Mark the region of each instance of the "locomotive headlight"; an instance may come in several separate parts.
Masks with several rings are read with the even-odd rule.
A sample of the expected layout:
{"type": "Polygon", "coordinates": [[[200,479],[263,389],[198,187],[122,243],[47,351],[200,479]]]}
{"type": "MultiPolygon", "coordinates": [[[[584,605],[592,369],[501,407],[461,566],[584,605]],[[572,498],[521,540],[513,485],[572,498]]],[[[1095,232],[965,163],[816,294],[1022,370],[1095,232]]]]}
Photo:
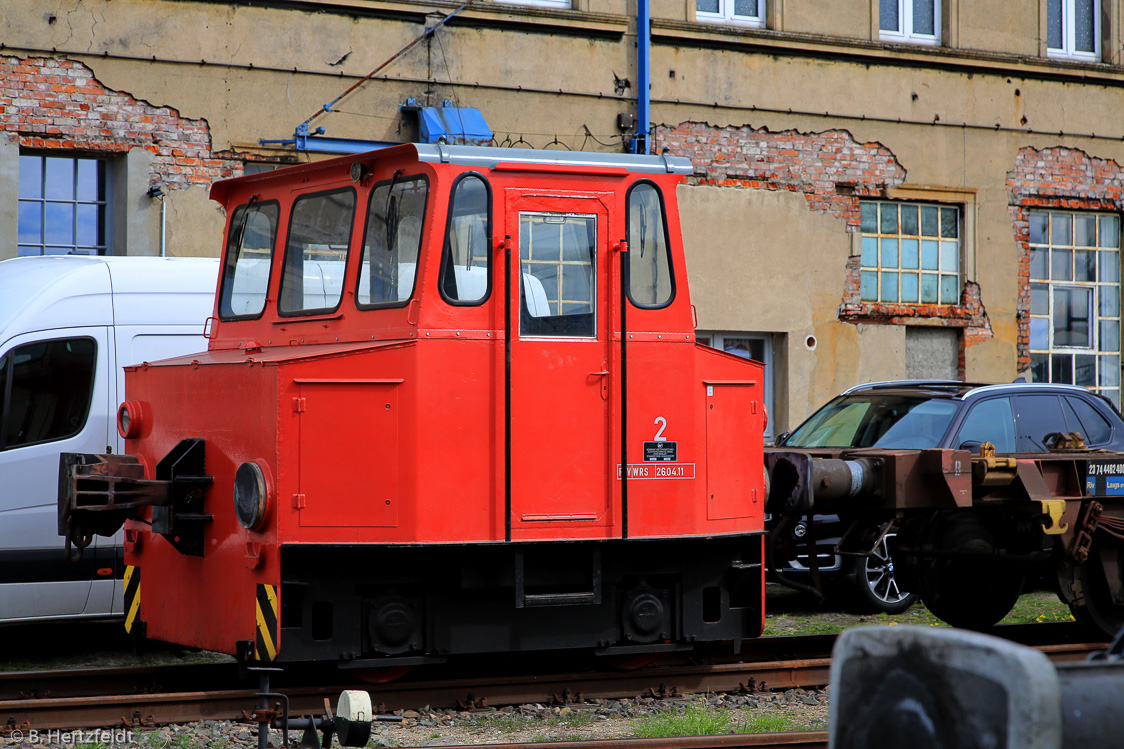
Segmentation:
{"type": "Polygon", "coordinates": [[[138,436],[140,432],[142,423],[141,412],[141,403],[134,401],[125,401],[119,408],[117,415],[117,426],[120,436],[125,439],[131,439],[138,436]]]}
{"type": "Polygon", "coordinates": [[[258,530],[263,525],[271,492],[267,475],[267,469],[259,460],[241,464],[236,472],[233,491],[236,514],[241,525],[248,530],[258,530]]]}

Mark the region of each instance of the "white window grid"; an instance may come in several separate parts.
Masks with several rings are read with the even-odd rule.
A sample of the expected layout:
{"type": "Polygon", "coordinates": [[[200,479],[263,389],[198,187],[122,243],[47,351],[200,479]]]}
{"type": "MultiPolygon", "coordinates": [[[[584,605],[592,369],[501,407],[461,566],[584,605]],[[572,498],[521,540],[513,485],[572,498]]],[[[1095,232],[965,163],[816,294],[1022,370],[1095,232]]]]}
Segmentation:
{"type": "Polygon", "coordinates": [[[861,240],[860,299],[867,302],[936,305],[955,305],[960,303],[961,211],[956,205],[891,201],[861,201],[861,240]]]}
{"type": "Polygon", "coordinates": [[[764,435],[766,442],[772,442],[774,435],[773,382],[774,350],[773,335],[766,333],[729,332],[725,333],[705,332],[697,332],[696,342],[747,358],[755,359],[765,364],[764,375],[764,403],[770,417],[764,435]]]}
{"type": "Polygon", "coordinates": [[[696,20],[700,22],[763,27],[765,23],[765,4],[767,0],[696,0],[696,20]]]}
{"type": "Polygon", "coordinates": [[[1121,352],[1120,275],[1120,219],[1117,215],[1060,211],[1033,211],[1029,213],[1030,277],[1030,335],[1031,377],[1033,381],[1076,384],[1102,394],[1120,407],[1121,352]],[[1087,306],[1084,318],[1074,312],[1073,306],[1087,306]]]}
{"type": "Polygon", "coordinates": [[[1047,0],[1047,53],[1049,57],[1096,61],[1100,59],[1100,37],[1101,33],[1100,10],[1100,0],[1047,0]]]}
{"type": "Polygon", "coordinates": [[[538,214],[523,211],[520,215],[522,242],[520,263],[524,272],[544,282],[544,290],[553,315],[561,315],[594,312],[595,304],[596,282],[595,252],[587,256],[576,256],[575,251],[591,249],[586,247],[573,245],[565,229],[567,224],[583,232],[590,226],[596,227],[596,216],[585,214],[538,214]],[[554,225],[559,229],[549,242],[535,241],[532,229],[535,225],[554,225]],[[573,269],[588,279],[589,286],[578,295],[571,286],[574,278],[567,273],[567,269],[573,269]]]}
{"type": "Polygon", "coordinates": [[[941,41],[941,0],[879,0],[879,15],[880,39],[884,41],[931,45],[939,45],[941,41]]]}
{"type": "Polygon", "coordinates": [[[503,4],[531,6],[535,6],[552,8],[569,9],[572,5],[572,0],[492,0],[497,3],[503,4]]]}

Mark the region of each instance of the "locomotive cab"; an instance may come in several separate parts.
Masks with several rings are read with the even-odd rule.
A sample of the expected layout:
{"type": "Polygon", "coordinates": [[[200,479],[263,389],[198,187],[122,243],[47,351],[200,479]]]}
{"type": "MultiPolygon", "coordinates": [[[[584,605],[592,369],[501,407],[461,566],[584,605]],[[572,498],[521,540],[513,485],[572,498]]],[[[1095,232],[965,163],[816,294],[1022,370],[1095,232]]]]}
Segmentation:
{"type": "Polygon", "coordinates": [[[674,190],[691,165],[679,158],[407,145],[215,183],[211,192],[229,216],[218,291],[205,353],[131,367],[126,376],[128,400],[118,416],[128,456],[64,455],[60,478],[60,528],[76,545],[125,522],[128,624],[155,638],[266,661],[335,660],[359,667],[426,662],[456,654],[582,648],[608,654],[692,648],[693,643],[754,637],[763,629],[763,365],[696,344],[674,190]]]}

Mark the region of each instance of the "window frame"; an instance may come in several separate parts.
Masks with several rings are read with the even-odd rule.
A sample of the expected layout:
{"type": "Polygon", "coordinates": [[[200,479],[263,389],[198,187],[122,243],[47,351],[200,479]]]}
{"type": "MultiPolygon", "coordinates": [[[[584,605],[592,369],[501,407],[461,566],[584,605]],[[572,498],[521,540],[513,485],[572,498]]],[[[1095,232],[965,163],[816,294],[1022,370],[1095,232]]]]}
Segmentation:
{"type": "Polygon", "coordinates": [[[766,13],[768,0],[758,0],[757,16],[740,16],[734,14],[734,0],[718,0],[720,9],[718,13],[714,13],[698,10],[696,1],[695,20],[700,23],[732,25],[763,29],[766,25],[766,13]]]}
{"type": "Polygon", "coordinates": [[[764,343],[764,378],[763,397],[766,410],[769,415],[764,434],[765,443],[772,443],[776,433],[776,424],[774,404],[775,393],[774,384],[774,364],[776,357],[775,349],[777,344],[777,334],[766,332],[746,332],[728,331],[720,332],[708,331],[696,331],[696,342],[727,353],[733,353],[726,350],[724,345],[726,338],[760,340],[764,343]]]}
{"type": "MultiPolygon", "coordinates": [[[[599,275],[600,255],[598,251],[607,228],[602,225],[602,214],[575,211],[537,210],[519,210],[518,215],[520,239],[518,256],[512,258],[518,274],[518,291],[519,307],[518,338],[526,339],[559,338],[569,340],[598,340],[601,336],[601,287],[599,275]],[[589,312],[568,312],[564,311],[565,299],[565,277],[563,271],[567,264],[582,266],[586,264],[566,260],[563,254],[564,246],[560,245],[558,260],[536,260],[533,256],[525,258],[524,253],[534,253],[534,241],[524,242],[524,218],[539,219],[545,224],[558,223],[564,227],[568,219],[579,219],[592,222],[594,230],[590,256],[590,287],[589,312]],[[558,298],[553,303],[547,295],[548,304],[558,304],[558,314],[536,316],[531,314],[528,306],[525,275],[540,280],[536,274],[525,269],[528,264],[552,265],[557,268],[558,298]],[[555,319],[572,325],[578,321],[572,318],[583,317],[587,315],[590,319],[588,331],[570,332],[569,326],[563,331],[547,329],[555,319]],[[562,222],[546,221],[547,216],[563,216],[562,222]]],[[[533,230],[533,224],[527,223],[528,236],[533,230]]],[[[560,232],[560,242],[564,239],[560,232]]]]}
{"type": "Polygon", "coordinates": [[[99,375],[99,358],[101,354],[98,340],[89,334],[54,338],[36,339],[17,344],[0,355],[0,360],[7,362],[5,376],[0,379],[0,417],[0,453],[32,446],[52,443],[74,438],[83,432],[89,423],[99,375]],[[85,406],[79,426],[71,432],[35,441],[10,444],[7,426],[8,415],[11,408],[11,392],[15,384],[15,369],[14,354],[24,347],[42,345],[50,346],[59,342],[88,341],[93,347],[85,406]]]}
{"type": "Polygon", "coordinates": [[[430,204],[433,197],[432,185],[427,175],[419,172],[414,174],[393,176],[373,184],[370,188],[362,215],[363,226],[358,255],[358,265],[354,285],[354,298],[356,308],[363,311],[406,307],[417,294],[421,266],[426,246],[427,219],[430,211],[430,204]],[[415,262],[414,281],[409,295],[402,299],[392,302],[363,303],[359,301],[359,287],[363,276],[362,267],[366,257],[367,239],[370,228],[370,209],[376,192],[382,185],[388,185],[388,196],[394,186],[409,181],[419,181],[426,186],[426,196],[421,218],[422,232],[419,238],[418,254],[415,262]]]}
{"type": "Polygon", "coordinates": [[[913,16],[913,5],[916,0],[892,0],[897,3],[898,9],[899,28],[895,30],[882,29],[881,6],[880,0],[875,0],[879,10],[878,32],[880,41],[887,42],[934,46],[942,46],[942,0],[930,0],[933,4],[934,34],[921,34],[914,31],[913,16]]]}
{"type": "Polygon", "coordinates": [[[876,232],[864,231],[860,220],[859,232],[855,232],[859,251],[859,298],[862,304],[895,304],[916,307],[959,307],[965,278],[967,205],[963,203],[887,198],[860,199],[860,214],[864,205],[876,205],[876,232]],[[902,239],[914,237],[918,244],[918,260],[916,269],[902,266],[902,239]],[[901,207],[916,207],[918,214],[918,229],[916,235],[903,233],[901,226],[901,207]],[[893,205],[897,207],[897,233],[887,233],[882,230],[881,205],[893,205]],[[902,301],[901,280],[904,275],[916,275],[918,280],[917,301],[902,301]],[[897,273],[897,299],[883,299],[882,274],[885,269],[897,273]],[[954,239],[956,243],[956,257],[954,271],[941,266],[941,243],[954,239]],[[897,237],[897,266],[883,266],[883,239],[897,237]],[[921,212],[926,208],[938,209],[937,235],[924,234],[921,212]],[[925,241],[937,241],[937,268],[923,269],[923,246],[925,241]],[[924,301],[922,287],[922,275],[937,275],[937,301],[924,301]],[[946,210],[956,210],[956,237],[945,237],[942,232],[941,215],[946,210]],[[862,283],[865,273],[875,273],[876,298],[870,299],[863,296],[862,283]],[[941,279],[955,275],[954,301],[942,301],[941,279]],[[869,237],[874,241],[875,265],[867,265],[864,245],[869,237]]]}
{"type": "Polygon", "coordinates": [[[1092,0],[1094,5],[1092,17],[1093,27],[1093,51],[1076,50],[1076,33],[1075,20],[1077,0],[1059,0],[1061,9],[1062,47],[1058,48],[1049,46],[1049,24],[1050,2],[1045,0],[1045,9],[1043,15],[1046,24],[1041,35],[1046,51],[1046,57],[1054,59],[1093,62],[1101,62],[1103,25],[1101,18],[1102,0],[1092,0]]]}
{"type": "Polygon", "coordinates": [[[483,305],[490,299],[493,289],[493,219],[494,215],[493,192],[489,181],[481,172],[470,170],[459,174],[452,184],[450,189],[438,279],[438,287],[441,297],[447,304],[460,307],[470,307],[483,305]],[[453,208],[459,186],[468,178],[477,178],[483,183],[486,195],[486,218],[485,227],[487,270],[487,284],[485,292],[479,299],[471,300],[452,299],[445,293],[445,281],[447,273],[447,263],[450,259],[449,248],[449,231],[453,218],[453,208]]]}
{"type": "Polygon", "coordinates": [[[217,304],[216,307],[218,319],[224,322],[258,319],[262,317],[268,307],[269,288],[275,263],[277,242],[280,235],[280,222],[281,218],[280,203],[275,199],[260,201],[252,199],[237,206],[231,213],[231,218],[227,233],[227,238],[221,271],[217,304]],[[274,234],[270,248],[269,265],[266,278],[266,288],[261,311],[255,314],[239,315],[223,315],[223,297],[227,288],[228,275],[236,264],[232,264],[230,232],[234,229],[234,221],[241,210],[244,217],[251,208],[259,211],[266,207],[272,207],[277,210],[276,223],[274,227],[274,234]]]}
{"type": "Polygon", "coordinates": [[[1031,360],[1030,375],[1034,382],[1056,382],[1084,387],[1116,404],[1120,401],[1122,390],[1119,366],[1124,347],[1124,318],[1120,310],[1120,296],[1124,289],[1121,277],[1122,238],[1124,234],[1124,221],[1119,213],[1044,206],[1027,211],[1027,289],[1029,296],[1027,312],[1028,352],[1031,360]],[[1092,290],[1092,302],[1089,312],[1089,345],[1062,345],[1057,342],[1055,312],[1057,290],[1092,290]],[[1077,383],[1077,356],[1094,358],[1093,385],[1085,385],[1077,383]],[[1095,244],[1078,244],[1077,221],[1083,218],[1095,218],[1095,244]],[[1094,255],[1096,265],[1093,280],[1077,278],[1078,255],[1094,255]],[[1070,361],[1070,380],[1054,379],[1055,360],[1070,361]],[[1115,244],[1103,244],[1106,219],[1113,228],[1115,244]],[[1055,233],[1055,220],[1063,216],[1068,227],[1068,238],[1060,231],[1055,233]],[[1037,378],[1033,374],[1038,366],[1045,367],[1046,380],[1037,378]],[[1115,328],[1115,348],[1106,344],[1113,338],[1115,328]],[[1059,272],[1070,277],[1054,278],[1059,272]],[[1044,292],[1045,312],[1039,306],[1043,300],[1044,292]],[[1044,219],[1041,230],[1034,228],[1044,219]],[[1066,261],[1064,268],[1058,263],[1059,259],[1066,261]],[[1045,334],[1045,346],[1040,345],[1045,334]]]}
{"type": "Polygon", "coordinates": [[[28,157],[38,159],[40,164],[39,197],[24,196],[21,189],[23,181],[22,175],[17,180],[17,256],[37,256],[30,253],[23,253],[24,249],[38,249],[38,256],[61,254],[77,254],[91,256],[102,256],[111,254],[113,243],[113,171],[110,159],[72,151],[42,151],[21,149],[18,156],[19,162],[28,157]],[[47,159],[64,159],[70,161],[72,170],[71,198],[47,198],[47,159]],[[49,204],[73,206],[71,243],[48,242],[46,233],[49,222],[46,215],[47,208],[49,204]],[[89,245],[78,243],[79,206],[96,206],[100,224],[101,244],[89,245]],[[98,186],[101,197],[95,200],[79,199],[79,183],[78,162],[95,162],[99,171],[98,186]],[[18,220],[19,210],[24,205],[33,203],[39,206],[39,234],[37,242],[25,242],[19,236],[18,220]],[[65,253],[47,252],[48,248],[67,249],[65,253]]]}
{"type": "Polygon", "coordinates": [[[540,7],[560,9],[568,10],[573,8],[572,0],[493,0],[494,3],[505,5],[518,5],[540,7]]]}
{"type": "Polygon", "coordinates": [[[674,258],[671,251],[670,234],[667,217],[666,204],[663,193],[654,181],[647,179],[639,179],[630,186],[626,193],[625,199],[626,233],[628,240],[629,261],[630,265],[629,282],[626,292],[631,305],[639,309],[652,310],[667,308],[674,302],[677,294],[676,277],[674,266],[674,258]],[[634,191],[641,186],[649,186],[654,189],[659,203],[664,239],[664,248],[669,276],[670,291],[667,300],[661,303],[653,304],[645,304],[635,301],[632,292],[631,269],[631,255],[634,245],[632,241],[630,216],[631,200],[634,191]]]}
{"type": "MultiPolygon", "coordinates": [[[[355,220],[358,210],[358,193],[352,185],[340,186],[297,195],[288,206],[288,223],[286,230],[281,269],[278,277],[277,299],[275,305],[278,317],[287,318],[313,317],[333,314],[338,311],[343,302],[348,264],[353,244],[355,220]],[[288,265],[297,206],[300,202],[335,194],[345,194],[350,193],[355,201],[350,222],[348,227],[347,248],[343,261],[343,276],[341,280],[341,294],[333,307],[310,308],[306,307],[288,311],[283,307],[285,282],[288,265]]],[[[303,299],[304,287],[304,276],[302,270],[301,283],[301,293],[303,299]]]]}

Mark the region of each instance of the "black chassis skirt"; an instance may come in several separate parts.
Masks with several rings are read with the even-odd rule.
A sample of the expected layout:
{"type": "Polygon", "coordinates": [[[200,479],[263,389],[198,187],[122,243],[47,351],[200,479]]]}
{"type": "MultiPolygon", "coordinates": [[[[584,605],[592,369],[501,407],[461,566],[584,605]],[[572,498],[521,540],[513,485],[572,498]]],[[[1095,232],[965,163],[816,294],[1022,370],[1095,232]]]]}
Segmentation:
{"type": "Polygon", "coordinates": [[[690,648],[694,643],[742,640],[760,635],[764,594],[762,570],[763,535],[753,534],[734,537],[452,545],[384,546],[290,545],[281,548],[280,635],[279,661],[376,661],[374,665],[417,662],[459,654],[531,652],[570,649],[590,649],[607,654],[690,648]]]}

